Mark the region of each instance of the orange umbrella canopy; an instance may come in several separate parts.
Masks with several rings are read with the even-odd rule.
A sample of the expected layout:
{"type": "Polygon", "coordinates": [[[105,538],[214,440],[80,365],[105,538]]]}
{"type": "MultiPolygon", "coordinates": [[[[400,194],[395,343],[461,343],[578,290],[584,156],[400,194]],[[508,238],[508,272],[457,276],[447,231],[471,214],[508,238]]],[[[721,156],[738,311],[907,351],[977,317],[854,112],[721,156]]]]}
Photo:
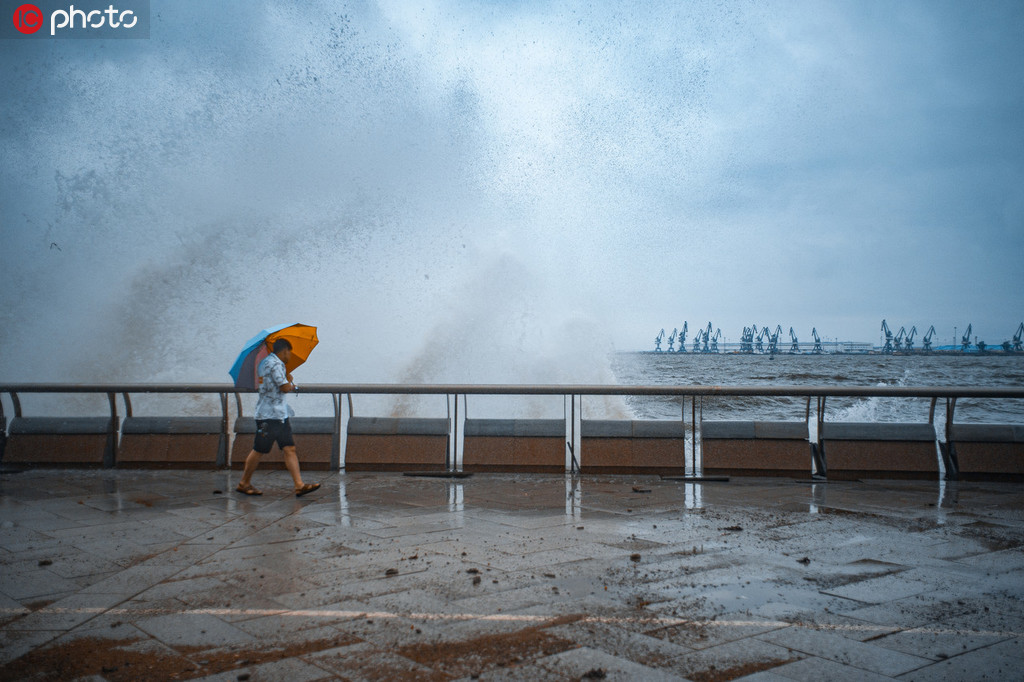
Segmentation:
{"type": "Polygon", "coordinates": [[[286,365],[286,370],[290,373],[300,366],[308,359],[309,355],[318,344],[317,327],[301,324],[294,324],[267,335],[265,342],[268,353],[272,351],[273,343],[278,339],[283,338],[289,341],[292,346],[291,356],[286,365]]]}

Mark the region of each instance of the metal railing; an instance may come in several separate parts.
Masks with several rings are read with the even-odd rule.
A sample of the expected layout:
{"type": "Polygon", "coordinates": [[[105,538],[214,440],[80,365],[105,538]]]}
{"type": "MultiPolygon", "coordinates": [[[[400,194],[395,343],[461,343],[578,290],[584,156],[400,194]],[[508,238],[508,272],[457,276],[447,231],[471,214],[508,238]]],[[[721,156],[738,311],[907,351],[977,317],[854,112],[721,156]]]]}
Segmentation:
{"type": "MultiPolygon", "coordinates": [[[[577,463],[574,450],[577,400],[582,408],[583,396],[652,396],[681,398],[681,420],[686,422],[686,398],[690,399],[692,452],[696,458],[697,411],[706,397],[794,397],[806,399],[806,417],[809,422],[812,401],[816,401],[818,434],[821,435],[827,398],[930,398],[929,423],[933,423],[936,405],[939,400],[944,400],[946,409],[946,433],[950,433],[957,399],[969,398],[1024,399],[1024,387],[928,386],[809,386],[797,385],[773,386],[663,385],[525,384],[303,384],[298,394],[331,395],[336,427],[340,430],[343,398],[347,398],[350,417],[353,413],[352,395],[432,395],[454,397],[455,417],[451,441],[457,449],[459,399],[469,395],[508,396],[560,396],[571,399],[572,415],[566,414],[567,423],[572,430],[569,444],[574,470],[577,463]]],[[[0,393],[9,395],[16,418],[24,417],[19,394],[98,394],[107,395],[114,437],[118,428],[117,396],[121,396],[125,406],[125,417],[132,417],[131,394],[211,394],[220,396],[223,435],[230,437],[228,398],[234,394],[238,416],[242,415],[241,395],[255,391],[240,391],[228,383],[183,383],[167,384],[145,383],[99,384],[29,383],[0,384],[0,393]]],[[[446,465],[453,466],[458,451],[451,451],[446,465]]],[[[3,401],[0,399],[0,418],[4,417],[3,401]]]]}

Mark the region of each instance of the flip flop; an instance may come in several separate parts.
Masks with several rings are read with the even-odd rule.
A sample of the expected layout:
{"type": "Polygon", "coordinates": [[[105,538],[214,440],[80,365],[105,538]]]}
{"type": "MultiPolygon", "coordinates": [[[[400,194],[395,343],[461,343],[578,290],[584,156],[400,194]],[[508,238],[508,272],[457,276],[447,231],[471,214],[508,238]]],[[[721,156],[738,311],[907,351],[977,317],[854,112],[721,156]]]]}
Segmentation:
{"type": "Polygon", "coordinates": [[[258,496],[263,494],[262,492],[251,485],[252,484],[244,486],[241,484],[239,484],[236,489],[237,492],[247,495],[252,496],[258,496]]]}
{"type": "Polygon", "coordinates": [[[307,483],[300,488],[296,488],[295,493],[296,497],[301,497],[320,488],[320,484],[316,483],[307,483]]]}

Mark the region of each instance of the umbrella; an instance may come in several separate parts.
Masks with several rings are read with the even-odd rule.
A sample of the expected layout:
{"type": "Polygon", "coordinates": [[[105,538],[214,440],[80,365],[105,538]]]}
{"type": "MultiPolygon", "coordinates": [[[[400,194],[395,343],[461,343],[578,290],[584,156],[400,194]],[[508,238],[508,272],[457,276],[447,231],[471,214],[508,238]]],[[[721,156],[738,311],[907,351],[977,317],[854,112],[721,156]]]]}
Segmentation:
{"type": "Polygon", "coordinates": [[[289,373],[304,363],[313,349],[318,343],[315,327],[297,323],[278,326],[265,329],[248,341],[229,371],[237,389],[255,389],[259,383],[257,372],[260,362],[271,353],[274,341],[280,338],[288,339],[292,346],[291,358],[286,364],[286,369],[289,373]]]}

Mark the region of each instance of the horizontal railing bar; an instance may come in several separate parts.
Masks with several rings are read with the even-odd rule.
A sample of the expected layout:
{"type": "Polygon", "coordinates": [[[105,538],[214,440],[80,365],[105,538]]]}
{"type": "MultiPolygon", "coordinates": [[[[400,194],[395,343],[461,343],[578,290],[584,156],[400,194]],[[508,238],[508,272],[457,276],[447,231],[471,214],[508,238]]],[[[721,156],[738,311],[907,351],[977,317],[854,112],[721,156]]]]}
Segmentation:
{"type": "MultiPolygon", "coordinates": [[[[568,395],[639,396],[704,396],[859,397],[982,398],[1024,398],[1024,387],[930,386],[817,386],[789,385],[781,386],[668,385],[510,384],[301,384],[298,394],[356,394],[379,395],[402,394],[436,395],[453,394],[490,395],[568,395]]],[[[232,384],[187,383],[165,384],[100,384],[13,383],[0,385],[1,393],[250,393],[254,391],[236,389],[232,384]]]]}

